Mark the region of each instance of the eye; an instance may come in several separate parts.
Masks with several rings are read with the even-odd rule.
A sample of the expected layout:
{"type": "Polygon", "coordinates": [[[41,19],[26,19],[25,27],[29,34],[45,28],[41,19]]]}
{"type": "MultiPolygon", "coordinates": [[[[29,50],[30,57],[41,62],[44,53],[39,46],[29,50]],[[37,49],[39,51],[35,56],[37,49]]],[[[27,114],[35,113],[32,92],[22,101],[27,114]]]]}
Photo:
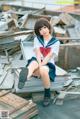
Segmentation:
{"type": "Polygon", "coordinates": [[[38,30],[41,31],[43,29],[41,28],[38,30]]]}
{"type": "Polygon", "coordinates": [[[45,25],[43,28],[47,28],[45,25]]]}

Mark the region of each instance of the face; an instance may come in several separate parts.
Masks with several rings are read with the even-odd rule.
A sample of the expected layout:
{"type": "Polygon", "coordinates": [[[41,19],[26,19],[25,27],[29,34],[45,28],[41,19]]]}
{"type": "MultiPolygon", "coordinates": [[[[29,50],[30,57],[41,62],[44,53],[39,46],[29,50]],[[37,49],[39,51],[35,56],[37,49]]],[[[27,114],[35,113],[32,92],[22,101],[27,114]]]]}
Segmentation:
{"type": "Polygon", "coordinates": [[[49,35],[50,33],[49,34],[49,29],[45,26],[43,26],[43,27],[39,29],[40,35],[44,37],[49,35]]]}

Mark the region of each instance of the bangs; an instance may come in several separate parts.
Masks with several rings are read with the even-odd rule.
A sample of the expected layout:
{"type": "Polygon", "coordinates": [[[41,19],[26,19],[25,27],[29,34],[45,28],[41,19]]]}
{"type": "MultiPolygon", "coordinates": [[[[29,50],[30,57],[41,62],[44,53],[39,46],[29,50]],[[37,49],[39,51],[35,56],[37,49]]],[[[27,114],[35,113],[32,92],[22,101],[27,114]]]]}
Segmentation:
{"type": "Polygon", "coordinates": [[[36,35],[40,35],[39,31],[42,27],[46,26],[51,32],[51,27],[49,21],[46,19],[42,18],[40,19],[35,23],[34,30],[36,34],[36,35]]]}
{"type": "Polygon", "coordinates": [[[37,29],[39,30],[40,29],[45,26],[49,28],[49,26],[44,22],[45,23],[40,22],[36,28],[37,29]]]}

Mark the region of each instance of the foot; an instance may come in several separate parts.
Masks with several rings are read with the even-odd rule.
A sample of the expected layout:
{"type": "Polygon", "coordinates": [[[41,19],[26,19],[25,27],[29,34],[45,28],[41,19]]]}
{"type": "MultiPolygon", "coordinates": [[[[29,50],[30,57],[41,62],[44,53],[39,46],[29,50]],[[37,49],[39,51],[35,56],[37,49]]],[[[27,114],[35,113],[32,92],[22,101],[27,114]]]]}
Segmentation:
{"type": "Polygon", "coordinates": [[[52,99],[49,97],[44,97],[43,104],[44,107],[46,107],[50,105],[52,103],[52,99]]]}
{"type": "Polygon", "coordinates": [[[28,69],[27,68],[23,68],[20,73],[19,75],[19,79],[18,88],[21,89],[23,88],[27,79],[28,71],[28,69]]]}

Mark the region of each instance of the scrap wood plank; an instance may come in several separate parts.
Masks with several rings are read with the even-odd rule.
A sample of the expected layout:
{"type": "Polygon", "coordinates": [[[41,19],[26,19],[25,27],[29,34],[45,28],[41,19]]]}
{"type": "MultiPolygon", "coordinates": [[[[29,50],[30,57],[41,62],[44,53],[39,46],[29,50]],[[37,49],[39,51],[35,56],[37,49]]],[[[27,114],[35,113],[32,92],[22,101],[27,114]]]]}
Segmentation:
{"type": "MultiPolygon", "coordinates": [[[[55,96],[54,101],[55,104],[56,102],[56,105],[62,105],[63,103],[63,101],[66,95],[64,92],[66,92],[73,87],[71,86],[73,85],[71,85],[73,81],[72,79],[71,81],[69,80],[67,81],[69,82],[68,85],[64,86],[66,85],[64,85],[63,90],[59,91],[59,94],[55,96]]],[[[65,84],[67,83],[63,83],[65,84]]]]}
{"type": "Polygon", "coordinates": [[[5,70],[6,73],[3,75],[2,76],[0,79],[2,78],[0,85],[0,89],[12,89],[14,82],[14,76],[12,72],[11,71],[13,70],[10,69],[5,70]],[[3,76],[4,76],[4,77],[3,78],[3,76]]]}
{"type": "Polygon", "coordinates": [[[1,86],[3,82],[6,77],[8,72],[6,71],[5,70],[3,74],[0,78],[0,86],[1,86]]]}
{"type": "MultiPolygon", "coordinates": [[[[80,39],[80,37],[76,37],[72,36],[74,37],[56,37],[59,39],[63,41],[65,40],[70,42],[71,43],[70,41],[77,41],[75,40],[79,41],[80,39]]],[[[64,45],[65,45],[65,44],[64,43],[64,45]]],[[[68,44],[67,43],[67,45],[68,45],[68,44]]]]}
{"type": "Polygon", "coordinates": [[[42,8],[32,12],[32,14],[38,14],[38,15],[44,12],[45,11],[45,7],[42,8]]]}
{"type": "Polygon", "coordinates": [[[22,98],[21,98],[18,96],[14,94],[12,94],[10,90],[6,91],[7,90],[2,90],[0,93],[0,101],[1,101],[8,104],[13,106],[15,108],[20,107],[22,105],[27,104],[32,105],[32,101],[30,100],[28,101],[22,98]]]}
{"type": "Polygon", "coordinates": [[[73,91],[60,91],[60,94],[54,99],[54,103],[56,103],[56,105],[62,105],[65,97],[68,95],[80,95],[80,92],[78,90],[77,92],[73,91]]]}
{"type": "MultiPolygon", "coordinates": [[[[42,81],[41,80],[37,78],[31,77],[30,80],[26,81],[25,86],[24,85],[23,89],[19,89],[18,86],[19,76],[20,68],[18,72],[18,69],[14,71],[15,82],[14,87],[14,92],[19,92],[17,93],[22,92],[37,92],[45,90],[44,89],[42,83],[42,81]]],[[[62,75],[64,76],[58,76],[56,77],[54,82],[51,82],[51,90],[59,90],[63,89],[64,83],[65,82],[68,80],[68,76],[62,75]]]]}
{"type": "MultiPolygon", "coordinates": [[[[64,93],[66,95],[70,94],[73,95],[80,95],[80,92],[78,90],[77,92],[73,91],[60,91],[60,93],[64,93]]],[[[60,98],[61,98],[61,97],[60,96],[60,98]]]]}
{"type": "Polygon", "coordinates": [[[28,100],[27,102],[26,100],[19,97],[11,93],[8,94],[0,98],[0,102],[1,101],[10,105],[13,105],[14,108],[16,108],[20,106],[21,105],[26,104],[24,103],[28,104],[28,100]]]}
{"type": "Polygon", "coordinates": [[[60,91],[60,95],[58,97],[59,99],[63,99],[65,97],[63,96],[70,95],[80,95],[80,92],[78,90],[77,92],[73,91],[60,91]]]}
{"type": "MultiPolygon", "coordinates": [[[[20,89],[18,88],[18,76],[16,80],[16,77],[15,77],[15,85],[14,85],[15,92],[18,92],[19,93],[19,92],[40,92],[40,91],[43,91],[45,89],[43,88],[42,81],[40,79],[35,79],[35,78],[33,78],[31,80],[28,80],[25,84],[24,88],[23,89],[20,89]]],[[[51,90],[62,90],[63,89],[63,85],[65,81],[64,77],[61,77],[61,78],[60,77],[59,78],[58,77],[55,79],[56,80],[58,79],[58,81],[55,81],[55,82],[51,82],[51,90]],[[61,81],[59,79],[61,79],[61,81]],[[59,82],[58,82],[59,81],[59,82]]]]}
{"type": "Polygon", "coordinates": [[[32,14],[28,14],[28,15],[25,20],[21,27],[23,27],[29,29],[33,29],[31,30],[35,29],[33,27],[37,19],[42,18],[42,17],[45,18],[47,18],[50,22],[51,18],[50,16],[42,15],[32,14]]]}
{"type": "Polygon", "coordinates": [[[61,91],[60,90],[59,95],[56,95],[53,102],[54,103],[57,105],[62,105],[65,97],[66,96],[66,92],[65,94],[66,91],[61,91]]]}
{"type": "Polygon", "coordinates": [[[20,108],[18,112],[18,110],[15,111],[15,109],[13,114],[13,112],[11,113],[10,114],[13,119],[14,116],[14,118],[18,116],[20,116],[18,114],[20,110],[22,116],[23,113],[25,117],[26,114],[26,117],[30,117],[31,116],[32,118],[32,115],[36,114],[34,115],[38,114],[38,111],[35,103],[29,102],[30,103],[20,108]]]}
{"type": "Polygon", "coordinates": [[[13,33],[9,32],[11,33],[8,32],[8,34],[3,33],[5,34],[0,34],[0,39],[6,38],[19,36],[22,35],[26,35],[34,32],[32,31],[34,30],[29,30],[27,31],[22,31],[13,33]]]}
{"type": "MultiPolygon", "coordinates": [[[[19,110],[25,106],[28,107],[32,108],[31,107],[29,104],[29,103],[26,102],[20,105],[14,109],[10,111],[10,115],[15,112],[19,110]],[[27,105],[29,106],[26,106],[27,105]]],[[[28,108],[27,107],[27,109],[28,109],[28,108]]]]}
{"type": "Polygon", "coordinates": [[[63,69],[60,67],[56,65],[55,64],[56,68],[56,74],[57,76],[61,76],[68,75],[68,72],[63,69]]]}
{"type": "Polygon", "coordinates": [[[11,92],[10,90],[4,90],[0,91],[0,97],[4,96],[11,92]]]}
{"type": "Polygon", "coordinates": [[[23,119],[32,119],[32,117],[34,117],[38,115],[38,113],[37,109],[34,108],[34,110],[30,109],[29,112],[23,112],[23,110],[21,110],[21,114],[17,115],[16,113],[11,115],[12,118],[23,119]]]}
{"type": "Polygon", "coordinates": [[[29,118],[30,119],[30,117],[32,117],[38,114],[38,110],[35,103],[32,102],[32,100],[26,100],[14,94],[10,93],[9,93],[6,91],[1,91],[0,94],[1,95],[0,100],[0,109],[2,104],[3,105],[5,109],[6,106],[8,111],[9,111],[10,117],[13,117],[11,118],[16,117],[14,118],[20,117],[22,119],[21,116],[24,117],[26,114],[27,118],[28,116],[29,118]]]}
{"type": "MultiPolygon", "coordinates": [[[[36,111],[34,107],[34,109],[31,108],[30,112],[28,112],[24,115],[25,119],[26,117],[30,119],[32,116],[32,115],[38,115],[38,110],[36,108],[36,111]]],[[[33,116],[33,117],[34,117],[35,116],[33,116]]]]}

